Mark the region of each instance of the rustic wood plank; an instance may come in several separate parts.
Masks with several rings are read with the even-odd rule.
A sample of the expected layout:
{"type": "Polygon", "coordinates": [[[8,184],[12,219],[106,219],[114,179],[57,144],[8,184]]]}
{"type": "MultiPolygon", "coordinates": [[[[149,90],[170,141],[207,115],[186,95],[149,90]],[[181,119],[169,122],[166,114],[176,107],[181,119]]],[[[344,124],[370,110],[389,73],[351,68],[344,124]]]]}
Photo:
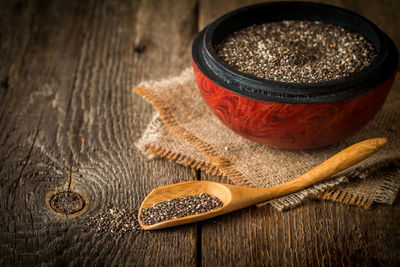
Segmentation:
{"type": "MultiPolygon", "coordinates": [[[[240,266],[244,265],[255,266],[261,265],[272,266],[300,266],[343,265],[347,266],[357,264],[364,266],[391,266],[398,265],[400,261],[400,229],[397,225],[400,221],[400,204],[397,199],[394,206],[376,206],[369,210],[365,210],[336,203],[315,201],[286,212],[279,212],[268,206],[260,208],[250,208],[207,221],[201,224],[201,260],[203,266],[240,266]]],[[[384,1],[377,3],[373,1],[319,1],[326,3],[348,8],[361,14],[373,21],[392,37],[399,48],[400,42],[400,20],[398,16],[400,7],[395,1],[384,1]]],[[[199,5],[199,28],[202,28],[219,16],[233,9],[250,4],[263,1],[218,1],[200,0],[199,5]]],[[[200,179],[229,182],[223,179],[202,174],[200,179]]]]}
{"type": "MultiPolygon", "coordinates": [[[[138,138],[151,118],[152,108],[138,97],[132,95],[130,88],[141,80],[177,74],[190,63],[190,43],[197,29],[197,7],[195,1],[72,1],[0,1],[0,158],[0,265],[48,264],[53,265],[93,265],[110,264],[147,265],[193,265],[202,261],[204,265],[280,264],[285,265],[310,265],[338,263],[395,264],[399,262],[399,201],[392,207],[377,207],[369,211],[332,203],[318,202],[284,213],[279,213],[270,208],[251,208],[203,223],[199,229],[192,225],[146,234],[129,233],[122,237],[105,234],[98,234],[82,225],[84,217],[97,214],[110,205],[135,208],[152,188],[184,180],[195,179],[196,175],[186,169],[161,160],[147,161],[132,145],[138,138]],[[79,217],[55,216],[45,204],[46,193],[55,190],[72,190],[86,196],[89,204],[86,212],[79,217]],[[195,252],[199,233],[201,237],[201,254],[195,252]]],[[[379,4],[356,1],[327,1],[360,12],[378,24],[399,44],[398,27],[399,5],[394,1],[387,0],[379,4]]],[[[200,12],[199,23],[201,27],[226,11],[251,2],[225,1],[202,1],[199,5],[200,12]]],[[[203,175],[203,179],[220,179],[203,175]]]]}
{"type": "MultiPolygon", "coordinates": [[[[216,218],[202,223],[202,249],[201,253],[203,266],[261,265],[272,266],[338,266],[351,266],[356,263],[362,266],[396,266],[400,260],[399,245],[400,230],[398,226],[400,219],[400,204],[397,200],[394,206],[376,206],[369,210],[365,210],[360,208],[331,202],[312,201],[306,205],[284,212],[278,212],[274,208],[267,206],[260,208],[254,207],[216,218]]],[[[209,181],[214,178],[208,176],[209,181]]]]}
{"type": "Polygon", "coordinates": [[[160,160],[147,161],[133,145],[152,117],[153,109],[138,96],[132,95],[132,87],[143,79],[158,79],[166,75],[173,75],[190,65],[190,43],[197,29],[196,6],[195,1],[1,1],[0,76],[1,80],[0,109],[0,265],[50,264],[55,265],[171,265],[178,262],[187,267],[196,263],[197,230],[195,225],[152,233],[128,233],[121,237],[109,233],[101,234],[83,225],[84,217],[96,215],[111,206],[133,210],[152,188],[185,180],[196,179],[196,175],[188,169],[160,160]],[[53,213],[46,204],[46,194],[59,191],[74,191],[84,197],[88,208],[81,216],[59,216],[53,213]]]}

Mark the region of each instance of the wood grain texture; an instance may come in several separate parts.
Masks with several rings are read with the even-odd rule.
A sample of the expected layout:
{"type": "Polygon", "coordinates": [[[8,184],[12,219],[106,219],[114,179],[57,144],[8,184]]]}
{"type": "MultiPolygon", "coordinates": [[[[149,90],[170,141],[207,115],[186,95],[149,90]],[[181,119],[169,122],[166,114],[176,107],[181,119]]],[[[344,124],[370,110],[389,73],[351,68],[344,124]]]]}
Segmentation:
{"type": "Polygon", "coordinates": [[[189,1],[1,1],[1,73],[2,84],[0,103],[0,178],[0,222],[1,236],[0,265],[35,265],[39,264],[60,265],[171,265],[178,262],[186,266],[195,265],[197,229],[195,225],[155,233],[151,235],[128,233],[121,237],[105,234],[97,234],[94,229],[83,226],[84,218],[105,211],[108,206],[130,209],[137,209],[141,201],[152,188],[176,182],[195,179],[195,174],[188,169],[160,160],[149,161],[133,146],[153,116],[152,108],[140,98],[132,94],[132,87],[144,79],[155,79],[178,73],[190,64],[189,46],[196,30],[195,2],[189,1]],[[46,194],[59,191],[74,191],[85,197],[88,208],[84,214],[76,217],[55,215],[45,204],[46,194]]]}
{"type": "Polygon", "coordinates": [[[306,205],[287,212],[279,212],[268,206],[260,208],[250,208],[212,219],[202,224],[202,258],[203,266],[255,266],[259,265],[274,266],[397,266],[400,260],[399,245],[399,238],[400,232],[397,225],[400,219],[400,206],[398,200],[394,207],[375,207],[370,210],[364,210],[357,207],[328,202],[312,201],[306,205]]]}
{"type": "MultiPolygon", "coordinates": [[[[268,206],[260,208],[249,208],[209,220],[201,223],[201,261],[203,266],[344,266],[395,266],[400,264],[400,228],[396,225],[400,224],[400,204],[398,198],[393,207],[378,205],[368,210],[336,203],[316,201],[310,201],[305,205],[286,212],[279,212],[268,206]]],[[[393,38],[397,46],[400,47],[400,18],[398,17],[400,5],[392,1],[346,1],[316,1],[343,7],[358,12],[373,21],[393,38]]],[[[262,1],[218,1],[200,0],[199,5],[199,28],[202,28],[219,16],[235,8],[262,1]]],[[[200,179],[221,182],[230,182],[223,179],[202,174],[200,179]]]]}
{"type": "MultiPolygon", "coordinates": [[[[132,94],[131,88],[142,80],[159,78],[177,74],[183,69],[190,66],[190,44],[198,29],[226,11],[248,4],[251,1],[194,1],[190,0],[148,1],[96,0],[82,1],[2,1],[0,5],[0,266],[37,265],[134,265],[138,266],[249,265],[329,265],[357,263],[399,265],[400,259],[399,201],[392,207],[379,206],[367,211],[330,202],[315,202],[281,214],[269,207],[247,209],[201,223],[148,233],[128,233],[121,237],[108,234],[100,234],[82,224],[84,219],[104,211],[110,206],[135,209],[149,192],[156,187],[198,178],[200,174],[163,160],[148,160],[132,145],[138,139],[152,117],[153,108],[139,97],[132,94]],[[55,215],[46,204],[46,194],[64,190],[76,192],[84,196],[88,205],[86,211],[79,216],[55,215]]],[[[342,1],[327,1],[357,11],[374,21],[393,38],[399,47],[399,5],[396,0],[374,1],[342,1]]],[[[202,179],[222,180],[201,174],[202,179]]]]}

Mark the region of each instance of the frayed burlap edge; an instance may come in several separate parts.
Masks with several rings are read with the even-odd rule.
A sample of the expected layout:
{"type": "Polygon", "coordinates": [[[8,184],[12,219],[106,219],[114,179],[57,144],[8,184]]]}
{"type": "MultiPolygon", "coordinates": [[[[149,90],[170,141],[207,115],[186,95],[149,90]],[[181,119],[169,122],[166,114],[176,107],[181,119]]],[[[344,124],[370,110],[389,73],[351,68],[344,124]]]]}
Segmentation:
{"type": "Polygon", "coordinates": [[[365,196],[357,195],[352,193],[346,192],[340,189],[332,189],[325,192],[318,198],[324,200],[329,200],[337,202],[340,202],[345,204],[358,206],[367,209],[371,206],[374,201],[374,197],[365,196]]]}
{"type": "Polygon", "coordinates": [[[147,143],[147,140],[152,139],[156,136],[161,126],[162,122],[159,118],[159,114],[157,113],[155,115],[142,136],[136,144],[135,144],[140,151],[142,151],[145,156],[151,159],[158,156],[164,158],[168,159],[170,162],[174,162],[194,169],[203,171],[209,174],[219,176],[224,176],[217,167],[211,164],[204,161],[198,160],[183,154],[171,151],[161,147],[153,144],[147,143]]]}
{"type": "MultiPolygon", "coordinates": [[[[339,188],[335,188],[328,190],[320,195],[317,199],[339,202],[349,205],[353,205],[361,207],[367,209],[371,207],[373,203],[377,203],[389,205],[393,204],[397,196],[397,193],[400,187],[400,160],[393,159],[391,163],[396,166],[391,166],[398,169],[395,173],[384,174],[387,176],[384,179],[383,183],[377,190],[375,195],[369,195],[371,196],[357,194],[346,191],[339,188]]],[[[364,174],[354,174],[360,171],[356,169],[356,170],[351,173],[361,179],[364,174]]],[[[378,171],[373,169],[370,171],[378,171]]],[[[349,173],[348,176],[352,176],[349,173]]]]}
{"type": "MultiPolygon", "coordinates": [[[[211,163],[210,165],[203,165],[205,170],[211,173],[215,167],[219,169],[219,173],[228,177],[233,182],[238,185],[251,186],[251,183],[239,172],[233,167],[230,160],[220,156],[216,150],[209,144],[203,141],[187,130],[178,123],[173,115],[166,102],[159,98],[157,94],[154,93],[150,90],[146,90],[144,87],[138,86],[133,89],[134,92],[142,97],[156,108],[163,122],[171,132],[185,139],[189,144],[198,149],[206,156],[211,163]]],[[[162,152],[162,149],[155,147],[148,146],[147,148],[142,148],[155,152],[153,153],[162,156],[163,153],[168,154],[167,151],[162,152]]],[[[202,165],[202,163],[196,161],[197,160],[187,158],[187,162],[193,160],[195,165],[202,165]]],[[[169,157],[184,158],[184,155],[174,155],[169,157]]]]}
{"type": "Polygon", "coordinates": [[[147,144],[141,147],[142,150],[145,151],[145,155],[150,155],[148,154],[159,156],[167,159],[171,162],[175,162],[184,166],[199,170],[204,171],[208,174],[219,176],[225,176],[217,167],[207,163],[200,161],[198,161],[185,155],[184,155],[163,149],[163,148],[147,144]]]}

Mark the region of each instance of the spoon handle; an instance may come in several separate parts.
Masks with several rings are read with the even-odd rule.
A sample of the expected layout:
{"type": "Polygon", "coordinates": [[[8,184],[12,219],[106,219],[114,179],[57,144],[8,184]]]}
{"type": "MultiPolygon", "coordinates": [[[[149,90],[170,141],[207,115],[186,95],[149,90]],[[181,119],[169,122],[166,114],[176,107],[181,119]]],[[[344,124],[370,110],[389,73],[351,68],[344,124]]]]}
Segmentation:
{"type": "Polygon", "coordinates": [[[268,188],[256,188],[259,190],[258,195],[254,201],[254,204],[258,203],[293,193],[308,187],[321,181],[326,178],[352,166],[360,162],[373,154],[383,146],[387,142],[387,138],[373,138],[355,144],[341,151],[303,175],[291,181],[284,184],[268,188]]]}

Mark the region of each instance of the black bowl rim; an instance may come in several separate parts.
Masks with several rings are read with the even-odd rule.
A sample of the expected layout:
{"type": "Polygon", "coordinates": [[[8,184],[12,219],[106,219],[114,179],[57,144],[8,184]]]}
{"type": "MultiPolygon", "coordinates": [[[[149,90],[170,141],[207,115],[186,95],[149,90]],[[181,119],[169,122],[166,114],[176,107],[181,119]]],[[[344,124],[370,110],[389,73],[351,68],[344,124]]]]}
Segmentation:
{"type": "Polygon", "coordinates": [[[269,2],[244,7],[231,11],[220,17],[201,31],[197,36],[192,45],[192,57],[195,64],[203,74],[217,84],[237,94],[256,99],[274,102],[300,104],[334,102],[355,97],[368,92],[378,87],[384,83],[396,72],[398,61],[398,53],[393,41],[373,23],[360,15],[351,11],[330,5],[306,2],[269,2]],[[241,13],[254,10],[261,8],[281,8],[286,5],[293,5],[297,8],[313,8],[317,10],[325,9],[326,10],[346,15],[367,26],[376,36],[378,43],[374,44],[378,51],[378,57],[366,68],[361,71],[340,79],[333,80],[315,83],[293,83],[272,81],[255,77],[241,72],[231,67],[221,59],[217,55],[213,45],[213,34],[220,24],[228,19],[241,13]]]}

